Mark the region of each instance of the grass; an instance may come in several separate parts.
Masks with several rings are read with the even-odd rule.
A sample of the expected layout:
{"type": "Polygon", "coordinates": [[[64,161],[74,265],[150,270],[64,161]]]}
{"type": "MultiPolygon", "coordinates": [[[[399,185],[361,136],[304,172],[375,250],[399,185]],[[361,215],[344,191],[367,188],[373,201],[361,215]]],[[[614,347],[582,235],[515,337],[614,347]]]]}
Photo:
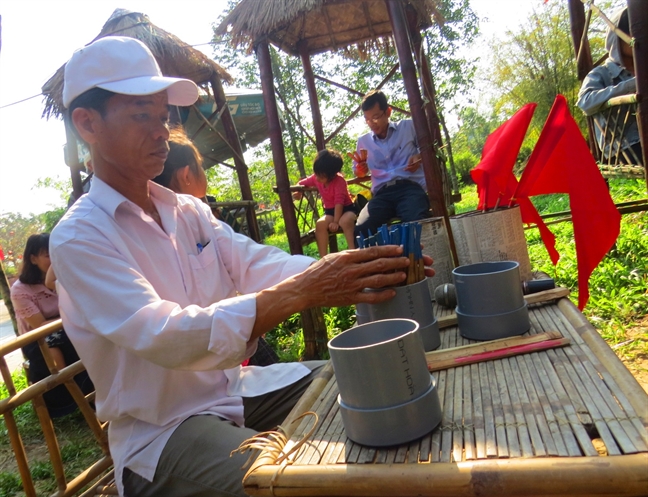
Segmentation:
{"type": "MultiPolygon", "coordinates": [[[[99,459],[102,453],[83,417],[80,412],[76,411],[68,416],[52,420],[59,444],[66,477],[68,481],[77,476],[91,464],[99,459]]],[[[34,484],[38,495],[49,495],[56,491],[54,472],[45,449],[45,443],[38,419],[30,402],[14,409],[14,415],[27,455],[34,484]]],[[[0,421],[0,497],[11,497],[24,495],[21,481],[9,440],[8,432],[3,417],[0,421]]],[[[23,372],[20,370],[13,373],[12,377],[17,390],[21,390],[27,387],[23,372]]],[[[6,398],[8,394],[5,384],[0,382],[0,398],[6,398]]]]}

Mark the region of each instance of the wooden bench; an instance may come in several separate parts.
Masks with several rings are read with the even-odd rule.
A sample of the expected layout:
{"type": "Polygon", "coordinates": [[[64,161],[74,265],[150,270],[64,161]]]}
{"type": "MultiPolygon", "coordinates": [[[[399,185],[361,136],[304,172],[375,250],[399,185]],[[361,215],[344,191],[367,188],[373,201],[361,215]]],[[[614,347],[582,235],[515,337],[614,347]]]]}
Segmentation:
{"type": "Polygon", "coordinates": [[[109,451],[107,433],[107,423],[102,423],[96,416],[91,404],[94,399],[94,392],[85,396],[74,380],[75,376],[86,369],[80,360],[58,371],[54,363],[44,339],[49,335],[62,329],[61,319],[1,344],[0,349],[0,371],[9,395],[0,400],[0,413],[3,417],[26,496],[33,497],[37,495],[22,437],[14,413],[18,407],[31,402],[38,418],[56,481],[57,490],[51,497],[66,497],[80,494],[84,497],[99,495],[117,495],[116,487],[112,483],[113,478],[111,469],[113,464],[109,451]],[[64,463],[52,420],[44,401],[42,394],[60,385],[65,385],[79,408],[101,451],[101,457],[70,480],[66,480],[64,463]],[[5,356],[37,341],[52,375],[20,391],[16,390],[7,361],[5,356]]]}

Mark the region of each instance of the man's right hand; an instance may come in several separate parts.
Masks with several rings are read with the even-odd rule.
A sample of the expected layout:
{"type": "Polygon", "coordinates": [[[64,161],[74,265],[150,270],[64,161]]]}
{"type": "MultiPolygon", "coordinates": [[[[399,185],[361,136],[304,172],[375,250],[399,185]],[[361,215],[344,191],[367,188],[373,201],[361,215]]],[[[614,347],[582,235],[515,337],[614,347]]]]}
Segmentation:
{"type": "Polygon", "coordinates": [[[394,297],[396,291],[389,287],[381,291],[363,292],[366,288],[377,289],[399,285],[405,280],[409,258],[403,257],[403,247],[392,245],[386,245],[346,251],[330,254],[315,262],[304,271],[274,286],[256,293],[257,315],[251,338],[256,338],[293,314],[312,307],[321,306],[325,307],[346,306],[360,302],[379,303],[394,297]]]}
{"type": "Polygon", "coordinates": [[[359,178],[363,178],[367,176],[369,172],[369,170],[368,166],[366,162],[360,162],[356,164],[354,168],[354,172],[355,176],[359,178]]]}

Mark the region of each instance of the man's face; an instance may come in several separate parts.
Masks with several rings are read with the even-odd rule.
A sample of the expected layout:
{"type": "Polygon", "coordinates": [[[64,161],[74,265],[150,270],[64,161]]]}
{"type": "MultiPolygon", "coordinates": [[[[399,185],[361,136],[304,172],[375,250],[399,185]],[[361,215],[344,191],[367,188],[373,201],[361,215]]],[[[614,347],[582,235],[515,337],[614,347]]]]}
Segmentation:
{"type": "Polygon", "coordinates": [[[169,112],[167,95],[164,91],[159,93],[145,96],[116,95],[107,100],[105,113],[102,118],[98,113],[93,114],[93,132],[90,143],[93,147],[93,165],[99,176],[108,180],[112,179],[116,181],[145,182],[157,176],[162,172],[169,148],[168,143],[169,134],[168,125],[169,112]]]}
{"type": "Polygon", "coordinates": [[[391,112],[391,108],[389,107],[384,110],[380,110],[380,106],[377,102],[372,108],[363,112],[365,121],[369,126],[370,128],[378,137],[383,138],[386,136],[389,124],[389,119],[391,112]]]}

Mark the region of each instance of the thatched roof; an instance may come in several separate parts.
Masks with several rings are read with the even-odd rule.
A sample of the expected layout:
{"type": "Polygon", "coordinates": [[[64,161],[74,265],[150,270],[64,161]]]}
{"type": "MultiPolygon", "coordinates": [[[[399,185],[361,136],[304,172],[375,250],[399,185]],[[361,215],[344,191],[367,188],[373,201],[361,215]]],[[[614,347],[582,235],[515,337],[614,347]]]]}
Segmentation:
{"type": "MultiPolygon", "coordinates": [[[[191,47],[174,35],[152,24],[146,15],[122,9],[116,9],[108,20],[95,40],[107,36],[115,35],[132,37],[138,39],[148,46],[156,58],[163,74],[168,76],[185,78],[193,80],[198,85],[205,86],[213,75],[228,83],[232,82],[231,76],[220,66],[200,51],[191,47]]],[[[45,107],[42,117],[62,117],[64,109],[62,99],[64,72],[65,64],[42,86],[42,91],[45,96],[45,107]]]]}
{"type": "MultiPolygon", "coordinates": [[[[255,41],[264,38],[287,53],[295,55],[299,54],[299,44],[306,44],[308,53],[313,54],[346,48],[352,45],[362,46],[368,42],[384,45],[384,40],[391,35],[391,26],[385,0],[242,0],[216,29],[216,33],[222,35],[229,32],[235,45],[253,45],[255,41]]],[[[401,0],[416,9],[420,28],[428,27],[434,19],[438,24],[444,22],[436,7],[436,0],[401,0]]]]}

